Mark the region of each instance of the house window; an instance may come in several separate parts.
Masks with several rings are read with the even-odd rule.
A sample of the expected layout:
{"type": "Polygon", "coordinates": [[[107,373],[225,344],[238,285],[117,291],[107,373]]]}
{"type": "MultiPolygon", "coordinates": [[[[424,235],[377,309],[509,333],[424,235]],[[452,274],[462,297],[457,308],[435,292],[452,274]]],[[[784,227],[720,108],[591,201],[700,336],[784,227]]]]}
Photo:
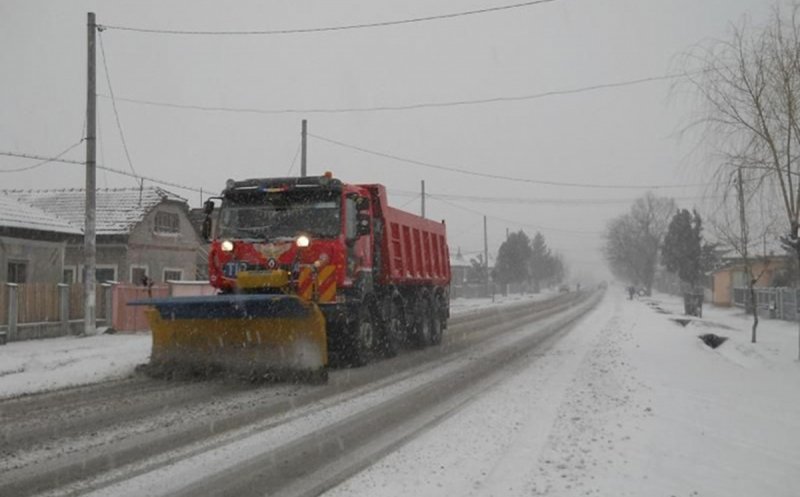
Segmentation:
{"type": "Polygon", "coordinates": [[[102,283],[112,281],[116,281],[116,267],[99,267],[99,265],[96,269],[96,283],[102,283]]]}
{"type": "Polygon", "coordinates": [[[76,270],[74,266],[69,267],[64,267],[63,272],[62,283],[69,284],[76,282],[76,270]]]}
{"type": "Polygon", "coordinates": [[[9,262],[7,267],[8,269],[7,275],[8,273],[7,281],[10,283],[25,283],[27,278],[27,262],[9,262]]]}
{"type": "Polygon", "coordinates": [[[143,284],[145,280],[149,275],[149,269],[147,265],[136,265],[130,267],[130,282],[137,285],[143,284]]]}
{"type": "Polygon", "coordinates": [[[179,223],[179,218],[178,214],[174,213],[160,211],[156,213],[155,220],[155,231],[161,233],[178,233],[180,228],[179,223]]]}
{"type": "Polygon", "coordinates": [[[163,272],[163,282],[172,281],[177,281],[182,280],[182,275],[183,271],[174,269],[165,269],[163,272]]]}

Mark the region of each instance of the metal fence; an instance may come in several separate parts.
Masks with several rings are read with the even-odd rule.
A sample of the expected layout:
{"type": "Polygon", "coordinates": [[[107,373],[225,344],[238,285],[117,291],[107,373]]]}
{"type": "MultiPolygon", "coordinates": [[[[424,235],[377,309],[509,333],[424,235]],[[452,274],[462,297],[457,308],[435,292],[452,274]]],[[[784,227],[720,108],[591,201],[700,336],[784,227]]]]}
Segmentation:
{"type": "MultiPolygon", "coordinates": [[[[782,288],[774,287],[770,288],[755,288],[755,303],[758,310],[759,316],[794,321],[798,320],[798,302],[800,302],[800,290],[793,288],[782,288]]],[[[748,310],[752,309],[749,288],[734,288],[734,305],[744,308],[748,310]]]]}

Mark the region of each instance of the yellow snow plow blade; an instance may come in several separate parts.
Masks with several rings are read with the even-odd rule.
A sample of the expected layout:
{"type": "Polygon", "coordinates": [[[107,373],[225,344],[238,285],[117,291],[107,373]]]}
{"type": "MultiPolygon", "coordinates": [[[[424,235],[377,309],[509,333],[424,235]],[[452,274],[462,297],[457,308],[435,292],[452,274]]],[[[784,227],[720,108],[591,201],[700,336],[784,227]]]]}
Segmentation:
{"type": "Polygon", "coordinates": [[[197,297],[178,297],[138,301],[132,304],[153,306],[147,312],[153,340],[149,370],[156,374],[188,373],[201,374],[218,371],[240,374],[255,378],[299,379],[322,380],[326,379],[327,353],[327,341],[324,317],[316,304],[304,301],[292,295],[217,295],[197,297]]]}

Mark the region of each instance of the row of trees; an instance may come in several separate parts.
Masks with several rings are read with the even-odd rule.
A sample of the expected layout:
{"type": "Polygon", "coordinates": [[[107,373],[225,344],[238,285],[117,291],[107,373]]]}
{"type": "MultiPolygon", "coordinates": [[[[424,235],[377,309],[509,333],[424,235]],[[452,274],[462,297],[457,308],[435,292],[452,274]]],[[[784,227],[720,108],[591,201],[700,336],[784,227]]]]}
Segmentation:
{"type": "Polygon", "coordinates": [[[566,270],[563,260],[560,255],[553,253],[547,245],[545,238],[541,233],[537,232],[532,240],[521,230],[515,233],[510,233],[504,243],[500,246],[492,276],[494,280],[503,285],[518,283],[531,285],[534,292],[539,292],[542,286],[551,286],[562,282],[566,275],[566,270]]]}
{"type": "MultiPolygon", "coordinates": [[[[735,192],[738,215],[735,223],[726,223],[729,235],[725,237],[743,257],[750,281],[751,296],[753,284],[757,278],[749,264],[749,246],[752,242],[776,237],[767,235],[771,223],[753,224],[751,214],[754,204],[762,211],[769,210],[769,218],[780,221],[781,241],[797,262],[800,258],[800,3],[776,2],[768,21],[758,24],[746,18],[732,27],[726,39],[706,41],[686,53],[683,62],[687,77],[681,84],[696,100],[693,104],[696,114],[691,117],[689,128],[700,130],[698,135],[709,150],[710,161],[724,195],[735,192]]],[[[752,342],[756,340],[757,313],[754,312],[752,342]]]]}
{"type": "Polygon", "coordinates": [[[689,290],[698,286],[704,274],[714,268],[717,263],[716,244],[704,242],[702,218],[695,210],[691,212],[686,209],[678,209],[673,199],[657,196],[650,192],[636,200],[628,212],[612,220],[608,225],[605,236],[605,255],[612,273],[619,279],[644,289],[649,295],[659,262],[669,271],[676,274],[689,290]]]}

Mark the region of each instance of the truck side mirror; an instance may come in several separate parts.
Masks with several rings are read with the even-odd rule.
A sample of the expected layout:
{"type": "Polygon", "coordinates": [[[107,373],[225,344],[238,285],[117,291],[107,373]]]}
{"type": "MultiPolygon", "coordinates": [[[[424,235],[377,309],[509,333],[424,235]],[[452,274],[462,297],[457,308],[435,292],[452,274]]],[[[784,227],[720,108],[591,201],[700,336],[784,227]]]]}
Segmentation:
{"type": "Polygon", "coordinates": [[[212,228],[212,220],[211,216],[214,209],[214,201],[210,199],[205,201],[203,207],[203,211],[205,214],[205,218],[203,221],[201,231],[201,235],[204,240],[209,241],[211,236],[212,228]]]}
{"type": "Polygon", "coordinates": [[[360,212],[368,211],[370,206],[370,202],[368,197],[359,196],[355,198],[356,210],[360,212]]]}
{"type": "Polygon", "coordinates": [[[210,241],[211,234],[212,228],[212,221],[210,215],[211,214],[207,214],[205,219],[203,221],[201,230],[201,234],[202,238],[206,241],[210,241]]]}
{"type": "Polygon", "coordinates": [[[357,236],[364,236],[370,234],[370,217],[368,213],[359,212],[357,216],[356,232],[357,236]]]}

